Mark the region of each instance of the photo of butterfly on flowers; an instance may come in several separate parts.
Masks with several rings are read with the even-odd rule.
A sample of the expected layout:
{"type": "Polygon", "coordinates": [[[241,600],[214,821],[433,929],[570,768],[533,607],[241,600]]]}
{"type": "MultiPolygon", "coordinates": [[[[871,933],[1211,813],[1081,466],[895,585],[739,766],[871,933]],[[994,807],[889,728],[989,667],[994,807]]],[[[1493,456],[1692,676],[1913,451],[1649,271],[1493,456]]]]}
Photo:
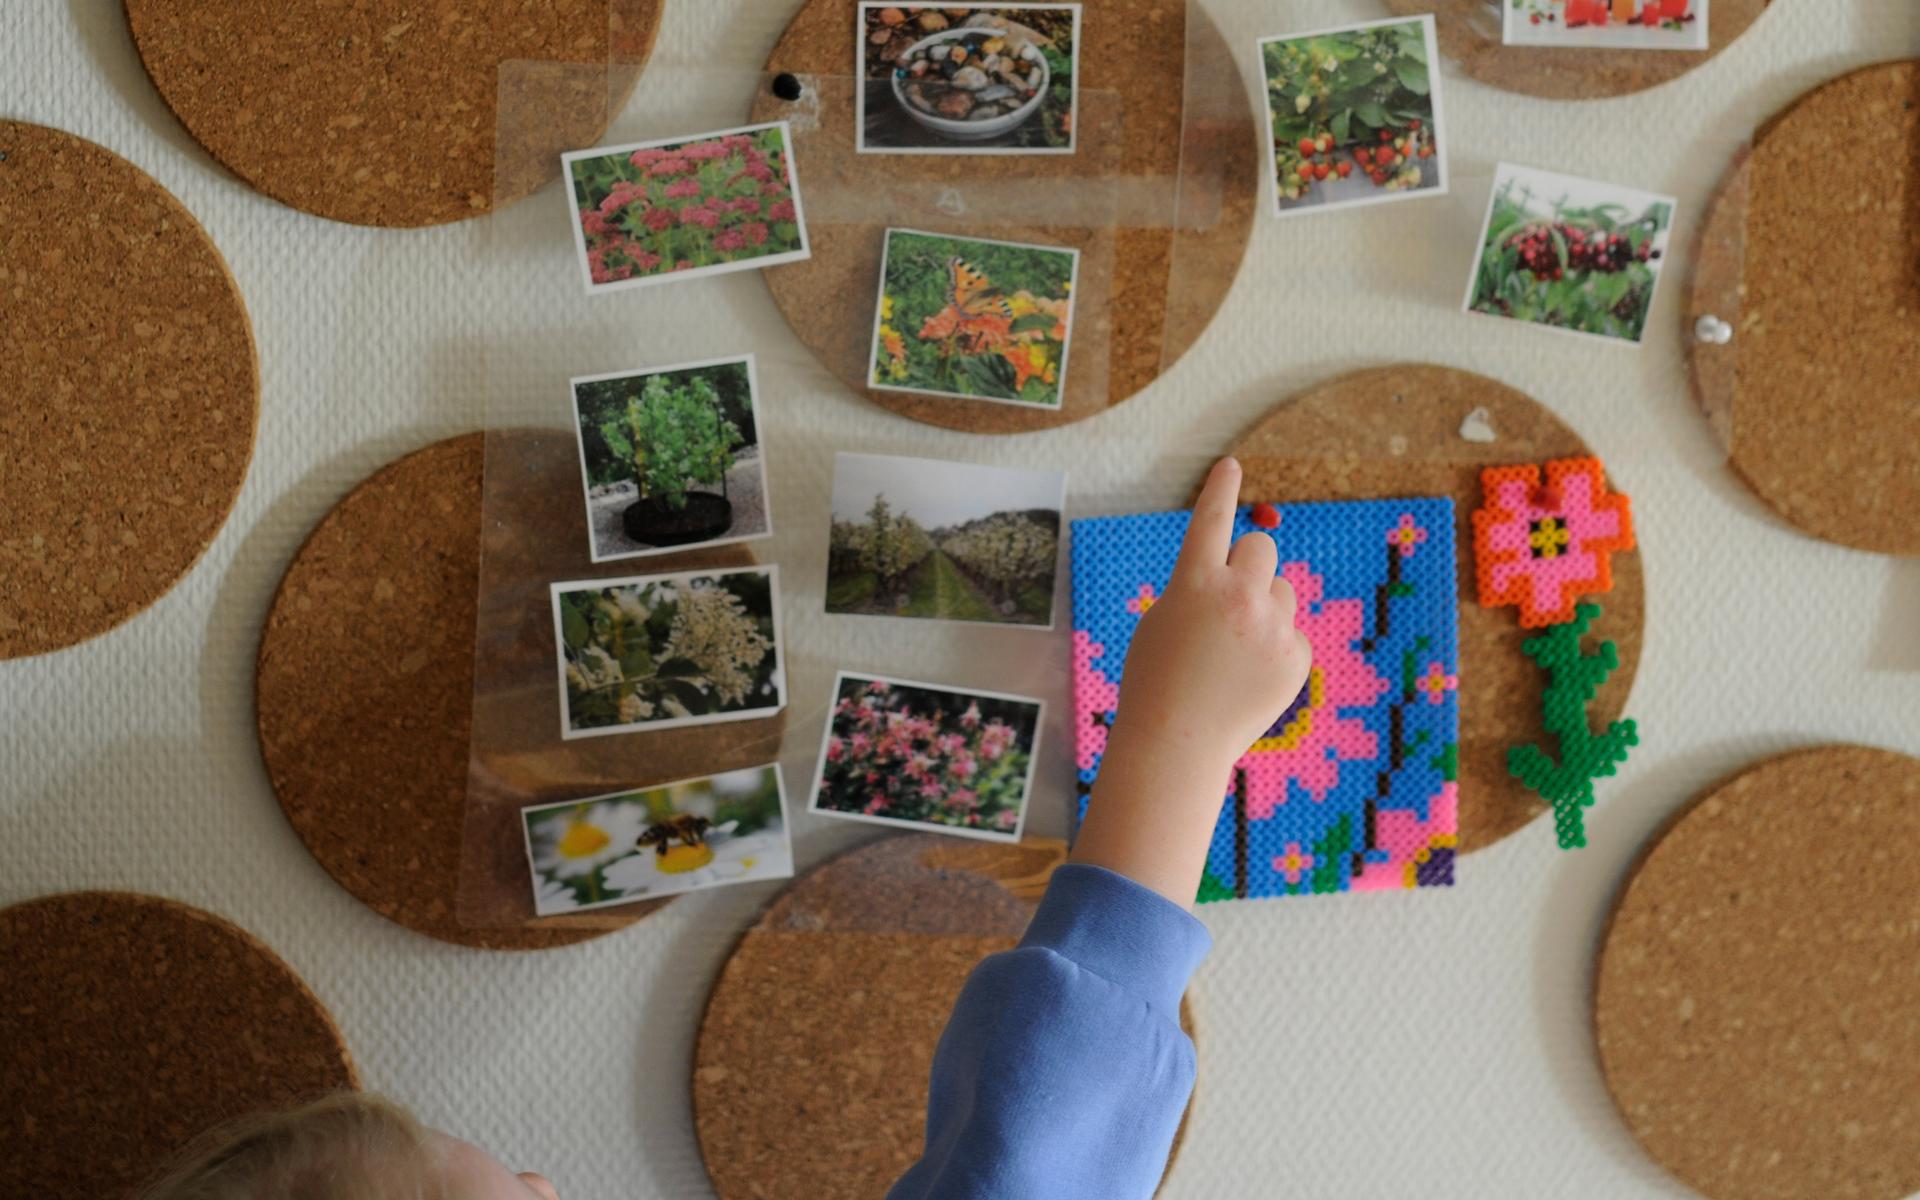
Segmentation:
{"type": "Polygon", "coordinates": [[[1064,391],[1071,326],[1072,292],[1078,261],[1077,250],[889,229],[886,238],[868,382],[869,387],[1058,408],[1064,391]]]}
{"type": "Polygon", "coordinates": [[[811,809],[825,815],[883,824],[933,827],[933,831],[1015,842],[1023,825],[1044,705],[1038,700],[986,692],[958,691],[900,680],[842,672],[836,677],[831,714],[816,772],[811,809]]]}
{"type": "Polygon", "coordinates": [[[785,122],[696,137],[576,152],[563,156],[570,183],[577,245],[590,292],[654,282],[664,278],[772,265],[805,259],[809,252],[785,122]]]}

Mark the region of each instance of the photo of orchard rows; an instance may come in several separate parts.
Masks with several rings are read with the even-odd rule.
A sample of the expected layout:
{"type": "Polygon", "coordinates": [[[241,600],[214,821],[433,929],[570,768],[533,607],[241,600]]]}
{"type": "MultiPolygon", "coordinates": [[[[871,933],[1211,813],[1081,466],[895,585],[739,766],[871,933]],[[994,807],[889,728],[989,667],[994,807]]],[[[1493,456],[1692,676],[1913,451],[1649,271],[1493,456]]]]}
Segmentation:
{"type": "Polygon", "coordinates": [[[841,455],[836,472],[834,512],[830,535],[826,607],[828,612],[1012,624],[1050,627],[1064,480],[1059,474],[858,455],[841,455]]]}

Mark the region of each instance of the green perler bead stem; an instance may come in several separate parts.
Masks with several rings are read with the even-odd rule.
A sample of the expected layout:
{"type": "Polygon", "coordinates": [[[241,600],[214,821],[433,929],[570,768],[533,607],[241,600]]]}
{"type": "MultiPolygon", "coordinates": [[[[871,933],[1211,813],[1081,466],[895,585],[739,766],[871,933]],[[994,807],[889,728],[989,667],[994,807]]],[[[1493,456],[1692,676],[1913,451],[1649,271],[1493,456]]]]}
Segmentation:
{"type": "Polygon", "coordinates": [[[1574,618],[1524,642],[1522,651],[1550,676],[1543,694],[1543,725],[1559,741],[1560,763],[1534,743],[1512,747],[1508,753],[1509,772],[1553,806],[1558,843],[1563,850],[1586,846],[1583,809],[1594,804],[1593,779],[1613,775],[1638,740],[1636,724],[1631,718],[1612,722],[1603,734],[1593,733],[1587,711],[1598,689],[1619,665],[1617,646],[1611,641],[1600,642],[1594,655],[1583,654],[1580,641],[1602,609],[1594,603],[1580,603],[1574,618]]]}

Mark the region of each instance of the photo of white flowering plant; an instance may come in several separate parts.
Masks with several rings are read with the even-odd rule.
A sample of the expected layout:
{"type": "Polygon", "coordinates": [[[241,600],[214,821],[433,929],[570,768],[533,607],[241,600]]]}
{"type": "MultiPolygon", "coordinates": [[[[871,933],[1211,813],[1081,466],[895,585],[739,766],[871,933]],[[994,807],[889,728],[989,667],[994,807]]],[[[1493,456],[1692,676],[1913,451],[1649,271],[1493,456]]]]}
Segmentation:
{"type": "Polygon", "coordinates": [[[778,628],[777,568],[769,567],[560,583],[551,586],[562,699],[562,736],[569,738],[765,717],[785,707],[785,682],[778,628]]]}

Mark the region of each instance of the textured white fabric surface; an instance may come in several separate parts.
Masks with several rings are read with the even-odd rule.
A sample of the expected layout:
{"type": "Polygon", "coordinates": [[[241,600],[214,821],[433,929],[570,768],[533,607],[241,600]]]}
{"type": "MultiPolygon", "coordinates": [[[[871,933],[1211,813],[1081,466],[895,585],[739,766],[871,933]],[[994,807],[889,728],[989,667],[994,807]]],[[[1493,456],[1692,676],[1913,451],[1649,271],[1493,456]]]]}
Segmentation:
{"type": "MultiPolygon", "coordinates": [[[[1589,817],[1590,849],[1562,855],[1544,822],[1463,861],[1453,891],[1214,906],[1201,911],[1218,942],[1197,981],[1201,1090],[1169,1196],[1658,1197],[1685,1194],[1638,1151],[1606,1099],[1592,1050],[1588,996],[1593,946],[1625,867],[1660,820],[1722,774],[1780,750],[1840,738],[1920,753],[1920,561],[1898,562],[1810,541],[1779,522],[1734,479],[1686,390],[1677,316],[1693,223],[1729,156],[1757,123],[1804,89],[1860,63],[1920,51],[1920,11],[1907,0],[1781,0],[1740,43],[1694,75],[1637,97],[1583,104],[1532,102],[1446,73],[1455,182],[1449,198],[1259,225],[1224,312],[1178,368],[1118,411],[1058,432],[1000,441],[935,431],[886,414],[844,391],[794,340],[753,272],[590,300],[578,294],[555,187],[488,221],[418,232],[357,229],[302,215],[258,196],[210,160],[162,105],[136,59],[116,0],[0,2],[0,115],[56,125],[100,142],[155,174],[199,216],[232,264],[256,326],[264,384],[258,453],[234,514],[198,569],[151,610],[108,636],[56,655],[0,664],[0,902],[85,886],[141,889],[205,906],[260,934],[305,976],[338,1017],[367,1080],[517,1164],[549,1173],[572,1200],[709,1195],[687,1108],[691,1045],[707,985],[772,885],[683,898],[629,931],[572,949],[520,956],[456,950],[385,923],[331,883],[292,835],[267,786],[253,732],[252,675],[258,629],[277,579],[306,531],[355,481],[402,452],[526,405],[555,424],[567,375],[753,350],[759,356],[777,538],[759,546],[784,566],[794,712],[786,753],[789,788],[803,794],[831,671],[846,666],[1045,695],[1054,703],[1034,832],[1066,830],[1065,635],[823,617],[818,611],[832,448],[1071,467],[1074,515],[1176,505],[1212,454],[1281,397],[1353,367],[1412,358],[1479,370],[1524,389],[1583,432],[1634,498],[1650,586],[1645,654],[1630,706],[1646,741],[1589,817]],[[1458,312],[1494,162],[1502,158],[1614,180],[1681,198],[1676,250],[1644,350],[1589,344],[1458,312]]],[[[672,0],[650,77],[614,136],[677,133],[740,123],[750,80],[796,5],[772,0],[672,0]]],[[[1257,36],[1384,15],[1373,2],[1212,0],[1246,76],[1257,36]]],[[[874,832],[797,816],[802,868],[874,832]]]]}

